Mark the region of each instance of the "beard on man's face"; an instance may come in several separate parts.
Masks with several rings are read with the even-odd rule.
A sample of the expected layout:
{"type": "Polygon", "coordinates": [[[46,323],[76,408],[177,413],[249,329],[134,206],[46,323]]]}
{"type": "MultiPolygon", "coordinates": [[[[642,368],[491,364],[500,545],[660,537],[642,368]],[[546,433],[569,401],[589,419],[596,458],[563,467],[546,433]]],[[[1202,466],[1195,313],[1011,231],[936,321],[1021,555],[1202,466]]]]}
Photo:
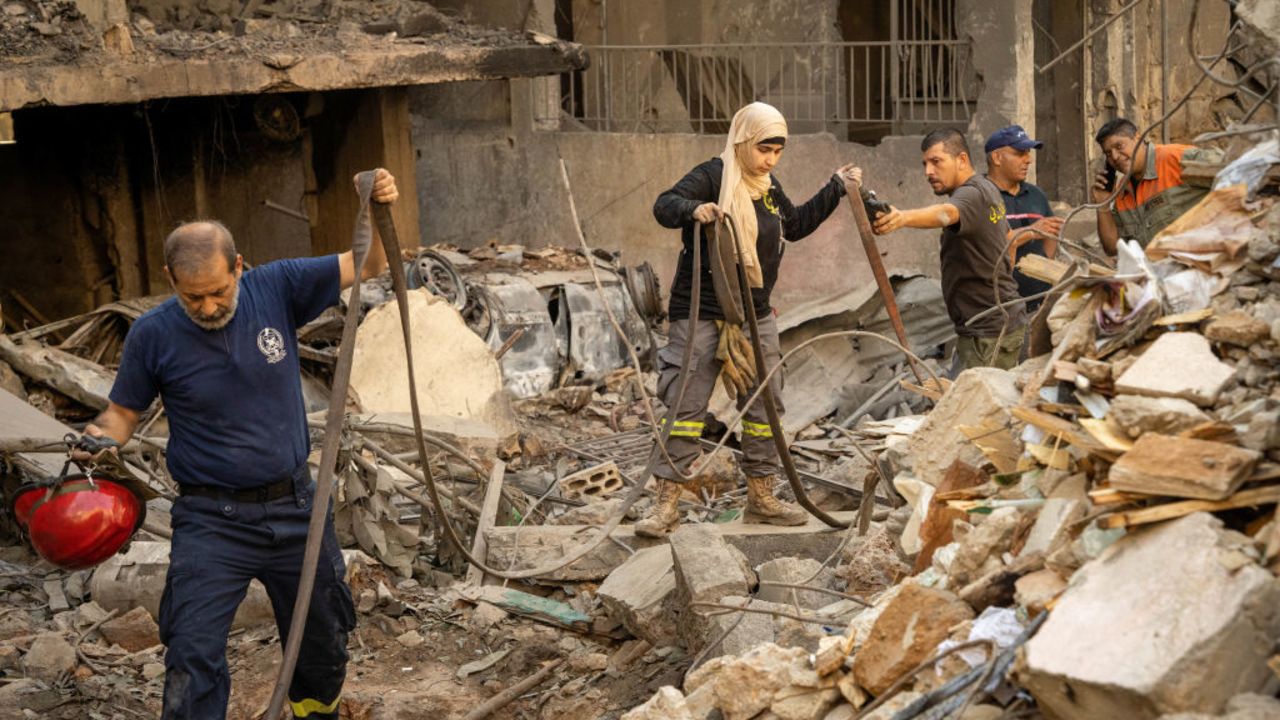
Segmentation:
{"type": "Polygon", "coordinates": [[[184,310],[190,319],[199,327],[207,331],[217,330],[226,326],[234,317],[238,303],[239,285],[237,281],[233,288],[228,306],[221,307],[213,315],[205,315],[191,310],[185,303],[181,303],[184,310]]]}

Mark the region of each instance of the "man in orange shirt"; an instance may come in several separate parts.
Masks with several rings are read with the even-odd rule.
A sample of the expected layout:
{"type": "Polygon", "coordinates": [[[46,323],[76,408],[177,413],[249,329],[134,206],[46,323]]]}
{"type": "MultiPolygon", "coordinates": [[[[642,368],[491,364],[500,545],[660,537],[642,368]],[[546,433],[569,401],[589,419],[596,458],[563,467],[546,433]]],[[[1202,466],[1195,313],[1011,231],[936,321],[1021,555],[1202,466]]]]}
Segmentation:
{"type": "MultiPolygon", "coordinates": [[[[1099,208],[1097,214],[1098,235],[1107,254],[1115,255],[1119,238],[1135,239],[1143,248],[1164,228],[1202,199],[1209,189],[1184,185],[1182,177],[1184,161],[1206,159],[1209,152],[1191,145],[1143,143],[1139,148],[1137,127],[1127,119],[1117,118],[1102,126],[1095,137],[1110,167],[1119,173],[1130,173],[1130,180],[1108,207],[1099,208]]],[[[1095,203],[1104,201],[1111,195],[1117,175],[1107,169],[1097,174],[1092,190],[1095,203]]]]}

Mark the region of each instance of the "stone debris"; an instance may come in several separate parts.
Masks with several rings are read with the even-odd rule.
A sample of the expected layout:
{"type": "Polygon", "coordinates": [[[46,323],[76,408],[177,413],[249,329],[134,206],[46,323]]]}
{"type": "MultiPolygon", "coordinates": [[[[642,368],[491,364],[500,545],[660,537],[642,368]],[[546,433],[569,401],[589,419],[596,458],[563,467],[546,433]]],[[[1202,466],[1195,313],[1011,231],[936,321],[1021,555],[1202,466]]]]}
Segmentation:
{"type": "Polygon", "coordinates": [[[1215,500],[1225,499],[1235,492],[1250,475],[1261,456],[1259,452],[1222,443],[1148,433],[1141,436],[1132,447],[1112,465],[1108,478],[1112,486],[1118,490],[1157,495],[1215,500]]]}
{"type": "Polygon", "coordinates": [[[1019,402],[1019,394],[1012,373],[994,368],[974,368],[962,373],[910,438],[909,450],[914,477],[930,485],[937,487],[954,461],[961,460],[970,465],[981,466],[985,461],[985,456],[962,432],[958,427],[988,418],[1004,423],[1012,422],[1007,410],[1019,402]]]}
{"type": "Polygon", "coordinates": [[[1169,523],[1139,530],[1115,543],[1103,556],[1082,567],[1051,612],[1047,622],[1026,646],[1026,655],[1017,672],[1019,680],[1053,716],[1066,719],[1108,717],[1154,718],[1172,712],[1218,712],[1233,695],[1263,687],[1271,671],[1265,665],[1280,634],[1280,579],[1252,562],[1233,570],[1222,563],[1225,556],[1249,547],[1249,538],[1223,528],[1222,521],[1202,512],[1169,523]]]}
{"type": "Polygon", "coordinates": [[[1161,335],[1116,381],[1116,392],[1148,396],[1184,398],[1202,407],[1212,406],[1235,374],[1234,368],[1218,359],[1203,335],[1191,332],[1172,332],[1161,335]]]}
{"type": "Polygon", "coordinates": [[[75,669],[77,662],[75,650],[62,633],[46,632],[35,636],[22,659],[22,670],[27,677],[51,682],[75,669]]]}
{"type": "Polygon", "coordinates": [[[147,610],[141,607],[137,607],[123,615],[106,621],[99,628],[106,641],[118,645],[130,652],[136,652],[160,645],[159,628],[147,610]]]}
{"type": "Polygon", "coordinates": [[[867,639],[855,657],[853,670],[860,686],[875,695],[881,694],[905,673],[930,657],[937,647],[952,631],[953,627],[974,617],[973,610],[951,593],[907,583],[879,615],[867,639]]]}
{"type": "Polygon", "coordinates": [[[738,557],[718,533],[705,525],[683,525],[669,537],[676,584],[677,631],[686,648],[700,649],[708,639],[708,608],[693,608],[690,603],[718,603],[727,596],[745,596],[752,582],[741,568],[738,557]]]}
{"type": "Polygon", "coordinates": [[[833,599],[832,595],[816,591],[795,589],[769,585],[766,583],[805,584],[819,588],[830,589],[835,572],[825,567],[818,560],[786,557],[774,559],[756,566],[755,570],[761,588],[755,595],[761,601],[794,606],[809,609],[818,609],[830,604],[833,599]]]}
{"type": "Polygon", "coordinates": [[[672,605],[677,583],[671,547],[665,545],[640,550],[611,573],[600,586],[596,594],[601,600],[607,613],[635,636],[646,640],[656,648],[676,644],[676,628],[672,605]]]}
{"type": "Polygon", "coordinates": [[[1114,420],[1132,439],[1149,432],[1174,435],[1211,421],[1210,417],[1188,400],[1169,397],[1154,398],[1137,395],[1118,395],[1111,400],[1108,418],[1114,420]]]}

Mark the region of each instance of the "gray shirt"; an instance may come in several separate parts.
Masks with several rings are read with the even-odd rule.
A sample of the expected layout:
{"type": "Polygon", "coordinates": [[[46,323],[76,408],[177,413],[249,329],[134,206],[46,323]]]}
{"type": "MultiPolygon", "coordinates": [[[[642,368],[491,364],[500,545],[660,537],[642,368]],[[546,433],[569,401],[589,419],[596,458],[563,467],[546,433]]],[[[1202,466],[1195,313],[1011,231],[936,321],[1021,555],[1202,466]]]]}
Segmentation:
{"type": "MultiPolygon", "coordinates": [[[[959,210],[959,220],[942,231],[940,252],[942,289],[949,315],[959,336],[996,337],[1005,323],[1004,315],[997,311],[968,326],[964,325],[971,317],[999,303],[1020,297],[1006,248],[1009,227],[1004,203],[996,185],[984,176],[976,174],[952,192],[947,202],[959,210]]],[[[1011,332],[1025,324],[1025,310],[1021,304],[1006,308],[1009,315],[1007,328],[1011,332]]]]}

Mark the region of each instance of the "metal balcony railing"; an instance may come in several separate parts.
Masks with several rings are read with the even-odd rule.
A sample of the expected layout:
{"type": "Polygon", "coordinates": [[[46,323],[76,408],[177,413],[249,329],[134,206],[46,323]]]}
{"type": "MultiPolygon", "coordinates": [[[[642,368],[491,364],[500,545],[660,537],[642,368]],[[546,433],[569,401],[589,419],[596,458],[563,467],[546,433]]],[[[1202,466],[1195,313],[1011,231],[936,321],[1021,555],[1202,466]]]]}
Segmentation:
{"type": "Polygon", "coordinates": [[[590,68],[560,76],[558,104],[550,98],[537,104],[540,128],[638,133],[685,132],[718,134],[726,132],[733,113],[748,101],[761,100],[780,108],[793,133],[828,132],[851,139],[915,132],[930,126],[968,123],[979,85],[970,63],[970,44],[957,40],[900,40],[869,42],[588,47],[590,68]]]}

